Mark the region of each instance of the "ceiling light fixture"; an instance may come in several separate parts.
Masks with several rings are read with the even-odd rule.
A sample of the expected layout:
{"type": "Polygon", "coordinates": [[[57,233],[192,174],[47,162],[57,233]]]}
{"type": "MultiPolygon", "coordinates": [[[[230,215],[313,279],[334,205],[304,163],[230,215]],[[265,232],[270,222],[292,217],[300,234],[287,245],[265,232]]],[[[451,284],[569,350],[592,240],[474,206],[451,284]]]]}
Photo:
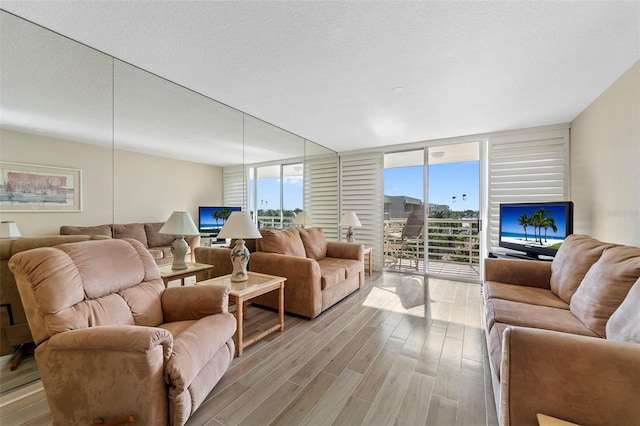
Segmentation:
{"type": "Polygon", "coordinates": [[[432,152],[431,155],[434,158],[441,158],[443,157],[445,153],[442,151],[434,151],[436,152],[432,152]]]}

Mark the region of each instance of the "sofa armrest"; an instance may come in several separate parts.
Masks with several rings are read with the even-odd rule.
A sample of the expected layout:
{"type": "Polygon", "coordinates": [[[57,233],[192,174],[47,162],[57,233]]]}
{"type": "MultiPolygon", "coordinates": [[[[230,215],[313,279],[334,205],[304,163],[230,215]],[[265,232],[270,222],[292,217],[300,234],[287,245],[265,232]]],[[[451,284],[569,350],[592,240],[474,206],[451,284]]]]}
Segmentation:
{"type": "Polygon", "coordinates": [[[214,265],[214,268],[211,277],[213,278],[231,274],[233,270],[233,266],[230,258],[231,250],[230,248],[213,247],[198,247],[194,250],[195,258],[195,262],[214,265]]]}
{"type": "Polygon", "coordinates": [[[252,254],[249,261],[249,270],[256,272],[285,277],[287,278],[285,285],[285,306],[296,306],[296,313],[312,318],[322,312],[321,270],[318,262],[312,259],[258,251],[252,254]]]}
{"type": "Polygon", "coordinates": [[[164,322],[170,322],[188,320],[196,320],[211,315],[228,312],[229,288],[227,287],[200,285],[194,286],[166,288],[162,293],[161,300],[164,318],[164,322]]]}
{"type": "Polygon", "coordinates": [[[536,412],[580,424],[622,425],[635,423],[640,416],[640,344],[621,342],[597,338],[523,327],[508,327],[504,333],[500,374],[501,379],[500,424],[504,426],[511,425],[537,425],[536,412]]]}
{"type": "Polygon", "coordinates": [[[195,261],[194,258],[195,260],[194,252],[196,248],[200,247],[201,241],[201,237],[200,235],[196,235],[194,236],[185,236],[185,240],[189,246],[189,248],[188,252],[191,259],[191,261],[195,261]]]}
{"type": "Polygon", "coordinates": [[[92,327],[67,331],[53,335],[47,342],[49,350],[64,350],[104,352],[107,357],[110,351],[117,352],[136,352],[145,353],[162,344],[164,361],[168,360],[172,352],[173,339],[169,331],[160,328],[125,325],[118,326],[108,326],[92,327]]]}
{"type": "Polygon", "coordinates": [[[364,246],[360,244],[347,243],[343,242],[337,242],[329,241],[327,244],[327,257],[348,259],[359,260],[364,261],[364,246]]]}
{"type": "Polygon", "coordinates": [[[67,331],[53,336],[36,347],[35,354],[50,409],[56,424],[87,424],[96,418],[115,418],[130,414],[145,424],[166,424],[169,414],[164,368],[172,355],[173,340],[169,331],[160,328],[128,325],[124,326],[101,326],[67,331]]]}
{"type": "Polygon", "coordinates": [[[516,259],[486,258],[484,267],[485,281],[490,281],[532,287],[550,289],[551,267],[551,262],[516,259]]]}

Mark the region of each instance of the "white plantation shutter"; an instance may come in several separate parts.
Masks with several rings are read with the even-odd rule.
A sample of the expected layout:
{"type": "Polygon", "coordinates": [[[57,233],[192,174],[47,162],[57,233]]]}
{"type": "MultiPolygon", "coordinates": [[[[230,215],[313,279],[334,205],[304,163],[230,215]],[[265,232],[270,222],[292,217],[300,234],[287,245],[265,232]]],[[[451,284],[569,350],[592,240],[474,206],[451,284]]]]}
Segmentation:
{"type": "Polygon", "coordinates": [[[224,198],[223,202],[225,206],[240,206],[243,210],[247,209],[246,181],[244,174],[244,166],[225,167],[223,173],[224,198]]]}
{"type": "Polygon", "coordinates": [[[498,247],[499,221],[499,204],[504,203],[559,201],[569,200],[569,129],[561,129],[533,133],[492,137],[489,140],[489,218],[490,222],[488,231],[489,243],[489,250],[494,250],[498,247]]]}
{"type": "Polygon", "coordinates": [[[306,213],[310,215],[313,220],[312,226],[323,228],[325,236],[328,240],[337,241],[338,237],[339,210],[338,203],[339,197],[338,190],[339,170],[338,155],[324,155],[326,156],[309,157],[305,158],[304,169],[304,209],[306,213]]]}
{"type": "MultiPolygon", "coordinates": [[[[354,155],[345,155],[340,158],[341,171],[340,175],[341,189],[341,211],[340,218],[346,211],[354,211],[363,227],[354,228],[356,242],[374,247],[373,256],[373,266],[375,270],[382,270],[383,266],[383,173],[384,161],[382,153],[363,153],[354,155]]],[[[346,229],[341,229],[341,240],[346,242],[345,235],[346,229]]]]}

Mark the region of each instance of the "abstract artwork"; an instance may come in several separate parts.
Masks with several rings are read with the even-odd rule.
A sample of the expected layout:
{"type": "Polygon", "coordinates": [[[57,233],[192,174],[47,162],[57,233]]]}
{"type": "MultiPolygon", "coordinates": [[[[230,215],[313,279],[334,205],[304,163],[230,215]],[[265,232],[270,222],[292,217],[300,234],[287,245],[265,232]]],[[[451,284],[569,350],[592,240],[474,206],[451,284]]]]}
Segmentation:
{"type": "Polygon", "coordinates": [[[6,212],[36,212],[81,211],[81,170],[75,169],[35,165],[15,163],[0,162],[0,210],[6,212]]]}

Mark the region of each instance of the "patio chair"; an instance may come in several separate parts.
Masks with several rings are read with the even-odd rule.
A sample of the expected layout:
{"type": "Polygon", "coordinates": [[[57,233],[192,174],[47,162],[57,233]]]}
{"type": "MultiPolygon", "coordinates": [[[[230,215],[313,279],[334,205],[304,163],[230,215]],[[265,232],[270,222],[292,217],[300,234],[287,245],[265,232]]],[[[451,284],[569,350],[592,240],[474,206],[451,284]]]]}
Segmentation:
{"type": "Polygon", "coordinates": [[[422,212],[412,212],[408,217],[399,239],[394,240],[391,236],[387,239],[388,243],[389,254],[393,261],[393,265],[402,268],[402,259],[408,259],[411,268],[415,263],[415,269],[419,270],[419,261],[423,245],[424,215],[422,212]]]}

